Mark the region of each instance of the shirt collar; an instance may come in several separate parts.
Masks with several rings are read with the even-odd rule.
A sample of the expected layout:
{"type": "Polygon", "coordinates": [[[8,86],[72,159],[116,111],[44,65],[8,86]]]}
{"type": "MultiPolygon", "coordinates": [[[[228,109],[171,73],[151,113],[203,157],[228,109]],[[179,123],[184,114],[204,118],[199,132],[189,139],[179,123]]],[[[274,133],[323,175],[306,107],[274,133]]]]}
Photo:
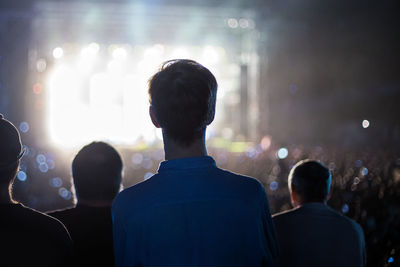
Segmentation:
{"type": "Polygon", "coordinates": [[[194,157],[168,160],[161,162],[159,167],[158,172],[171,171],[175,171],[191,169],[205,168],[212,167],[216,167],[216,165],[215,161],[212,157],[208,156],[203,156],[199,157],[194,157]]]}

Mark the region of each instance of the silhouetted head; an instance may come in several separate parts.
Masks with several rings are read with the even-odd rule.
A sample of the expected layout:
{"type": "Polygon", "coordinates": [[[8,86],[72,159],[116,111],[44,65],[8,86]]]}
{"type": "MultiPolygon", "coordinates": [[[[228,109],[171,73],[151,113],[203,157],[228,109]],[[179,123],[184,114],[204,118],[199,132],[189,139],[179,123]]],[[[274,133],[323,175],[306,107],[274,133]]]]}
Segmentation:
{"type": "Polygon", "coordinates": [[[0,113],[0,187],[8,187],[15,177],[19,167],[20,160],[24,153],[22,147],[20,135],[17,129],[11,122],[7,120],[0,113]]]}
{"type": "Polygon", "coordinates": [[[216,102],[217,84],[215,77],[207,68],[192,60],[179,59],[165,62],[157,73],[150,78],[149,83],[149,93],[151,109],[154,116],[153,121],[155,125],[161,127],[168,137],[182,145],[189,145],[197,138],[203,136],[205,128],[214,120],[216,102]]]}
{"type": "Polygon", "coordinates": [[[307,203],[308,202],[327,202],[330,191],[331,181],[331,173],[328,168],[321,163],[316,161],[310,160],[302,160],[295,165],[291,170],[288,179],[289,189],[291,193],[292,201],[293,205],[295,206],[307,203]]]}
{"type": "Polygon", "coordinates": [[[72,163],[72,172],[76,194],[78,201],[92,201],[107,202],[111,203],[114,198],[120,190],[123,164],[120,155],[113,147],[106,143],[102,142],[92,142],[81,149],[75,157],[72,163]]]}

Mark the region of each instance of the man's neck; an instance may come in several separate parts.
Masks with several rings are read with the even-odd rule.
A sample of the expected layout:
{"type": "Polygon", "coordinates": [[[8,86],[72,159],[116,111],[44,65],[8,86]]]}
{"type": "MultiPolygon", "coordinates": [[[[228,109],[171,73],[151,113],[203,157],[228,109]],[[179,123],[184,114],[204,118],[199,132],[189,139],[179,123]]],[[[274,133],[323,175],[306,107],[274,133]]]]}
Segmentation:
{"type": "Polygon", "coordinates": [[[205,143],[205,132],[204,132],[201,138],[199,138],[195,140],[189,145],[185,146],[180,144],[169,138],[164,133],[163,137],[164,143],[165,158],[166,160],[170,160],[182,158],[194,157],[207,156],[207,151],[205,143]]]}

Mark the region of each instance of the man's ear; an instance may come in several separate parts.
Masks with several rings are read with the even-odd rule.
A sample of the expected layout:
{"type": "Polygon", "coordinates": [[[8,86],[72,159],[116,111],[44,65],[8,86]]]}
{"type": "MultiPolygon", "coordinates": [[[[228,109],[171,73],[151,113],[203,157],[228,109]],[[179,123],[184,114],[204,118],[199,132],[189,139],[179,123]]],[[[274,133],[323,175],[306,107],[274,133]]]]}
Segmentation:
{"type": "Polygon", "coordinates": [[[300,197],[295,191],[291,190],[290,191],[291,203],[294,208],[298,207],[299,205],[300,207],[300,197]]]}
{"type": "Polygon", "coordinates": [[[157,128],[161,128],[161,127],[158,122],[155,116],[152,106],[150,106],[149,109],[149,114],[151,118],[153,125],[157,128]]]}

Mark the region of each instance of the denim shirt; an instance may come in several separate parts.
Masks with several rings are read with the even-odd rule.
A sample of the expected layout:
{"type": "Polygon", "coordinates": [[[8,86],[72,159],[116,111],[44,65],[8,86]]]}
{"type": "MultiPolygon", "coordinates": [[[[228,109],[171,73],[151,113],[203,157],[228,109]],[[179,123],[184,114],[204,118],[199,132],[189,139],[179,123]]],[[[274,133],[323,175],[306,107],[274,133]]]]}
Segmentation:
{"type": "Polygon", "coordinates": [[[266,195],[263,187],[256,179],[232,173],[217,167],[213,158],[208,156],[201,157],[185,158],[165,161],[161,163],[157,174],[145,181],[122,191],[115,199],[112,210],[116,266],[274,266],[274,260],[277,255],[277,242],[266,195]]]}

